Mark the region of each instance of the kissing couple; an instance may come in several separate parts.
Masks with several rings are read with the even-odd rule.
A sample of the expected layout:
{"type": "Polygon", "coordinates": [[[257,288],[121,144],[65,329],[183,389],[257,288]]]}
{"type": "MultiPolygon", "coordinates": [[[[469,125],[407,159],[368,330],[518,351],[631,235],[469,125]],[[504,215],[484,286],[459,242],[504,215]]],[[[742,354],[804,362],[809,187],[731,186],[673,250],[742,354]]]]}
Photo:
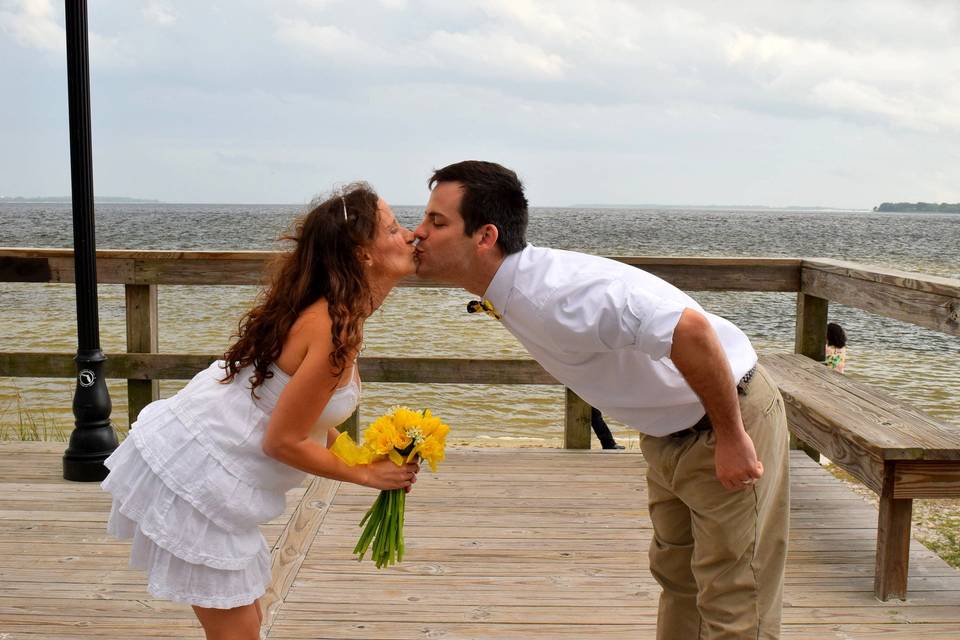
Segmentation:
{"type": "Polygon", "coordinates": [[[517,173],[493,162],[464,161],[436,170],[428,182],[431,192],[422,222],[412,232],[399,224],[388,204],[366,183],[353,183],[314,203],[283,238],[292,245],[271,267],[270,280],[255,306],[242,317],[236,339],[223,356],[172,397],[155,401],[142,410],[129,435],[105,463],[111,472],[101,486],[113,495],[108,532],[132,541],[130,565],[147,571],[147,588],[154,597],[191,605],[209,640],[258,637],[263,618],[259,600],[271,583],[271,556],[258,525],[283,514],[286,493],[310,474],[383,490],[413,488],[420,466],[415,462],[398,466],[388,460],[349,466],[330,452],[339,425],[356,409],[361,391],[357,362],[365,321],[400,280],[414,273],[430,281],[459,287],[481,298],[479,306],[497,319],[551,375],[597,409],[638,431],[647,469],[649,512],[655,530],[649,552],[651,572],[661,586],[657,631],[658,640],[778,639],[789,514],[788,441],[783,401],[744,333],[665,281],[632,266],[586,254],[533,246],[527,242],[528,204],[517,173]]]}

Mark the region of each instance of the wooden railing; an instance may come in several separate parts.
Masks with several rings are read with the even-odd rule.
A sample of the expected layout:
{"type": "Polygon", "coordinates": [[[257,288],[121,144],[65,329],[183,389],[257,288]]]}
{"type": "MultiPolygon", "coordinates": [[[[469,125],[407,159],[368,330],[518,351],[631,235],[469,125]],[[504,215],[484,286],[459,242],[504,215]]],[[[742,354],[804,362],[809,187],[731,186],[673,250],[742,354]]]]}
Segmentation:
{"type": "MultiPolygon", "coordinates": [[[[797,292],[796,351],[819,361],[824,358],[828,303],[833,301],[954,335],[960,335],[960,281],[878,268],[833,260],[774,258],[614,257],[650,272],[685,290],[797,292]]],[[[125,285],[127,352],[107,354],[106,370],[108,378],[127,379],[129,416],[131,424],[142,407],[159,397],[158,379],[188,379],[218,357],[210,354],[158,353],[157,287],[161,285],[261,285],[266,264],[276,255],[272,252],[99,251],[96,258],[99,283],[125,285]]],[[[532,359],[364,358],[360,359],[365,382],[503,384],[559,384],[532,359]]],[[[0,248],[0,282],[73,283],[73,253],[65,249],[0,248]]],[[[73,353],[7,352],[0,352],[0,376],[73,378],[76,374],[73,353]]],[[[589,406],[567,388],[563,445],[568,448],[590,447],[589,406]]],[[[410,278],[400,286],[438,286],[410,278]]],[[[355,415],[348,427],[355,433],[357,426],[355,415]]]]}

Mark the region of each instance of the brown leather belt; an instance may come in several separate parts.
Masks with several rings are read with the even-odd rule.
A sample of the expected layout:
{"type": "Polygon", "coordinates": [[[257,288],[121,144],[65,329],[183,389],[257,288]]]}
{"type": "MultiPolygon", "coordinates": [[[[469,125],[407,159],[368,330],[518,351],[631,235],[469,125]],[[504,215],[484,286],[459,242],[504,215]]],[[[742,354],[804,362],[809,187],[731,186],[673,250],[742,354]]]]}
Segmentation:
{"type": "MultiPolygon", "coordinates": [[[[709,431],[713,428],[708,415],[705,414],[700,420],[692,426],[670,434],[669,437],[681,438],[704,431],[709,431]]],[[[740,380],[737,385],[737,390],[739,395],[745,394],[745,390],[756,373],[758,365],[754,365],[740,380]]]]}

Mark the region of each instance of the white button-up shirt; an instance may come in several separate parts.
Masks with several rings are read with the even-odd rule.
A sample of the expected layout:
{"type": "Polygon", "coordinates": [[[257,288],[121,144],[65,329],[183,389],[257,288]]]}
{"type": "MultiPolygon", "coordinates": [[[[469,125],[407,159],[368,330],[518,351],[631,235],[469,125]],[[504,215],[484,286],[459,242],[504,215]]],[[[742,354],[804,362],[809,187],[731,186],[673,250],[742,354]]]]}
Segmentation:
{"type": "Polygon", "coordinates": [[[632,266],[596,256],[529,245],[520,252],[506,256],[484,295],[502,316],[503,324],[545,369],[595,408],[643,433],[659,437],[690,427],[706,413],[702,403],[670,359],[673,332],[684,309],[691,308],[703,313],[716,331],[730,364],[734,380],[738,380],[756,364],[758,358],[746,335],[728,320],[705,312],[694,299],[662,279],[632,266]]]}

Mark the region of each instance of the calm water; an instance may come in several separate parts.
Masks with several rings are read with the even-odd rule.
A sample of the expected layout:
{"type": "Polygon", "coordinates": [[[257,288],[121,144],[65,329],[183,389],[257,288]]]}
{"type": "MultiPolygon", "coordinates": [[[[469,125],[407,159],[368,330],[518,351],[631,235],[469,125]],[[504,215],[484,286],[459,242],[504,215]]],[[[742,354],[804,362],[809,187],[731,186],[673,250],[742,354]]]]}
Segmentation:
{"type": "MultiPolygon", "coordinates": [[[[960,215],[816,211],[604,209],[533,209],[529,237],[532,243],[606,255],[645,255],[830,257],[960,279],[960,215]]],[[[848,375],[874,384],[946,420],[960,424],[960,339],[834,304],[829,315],[848,330],[848,375]]],[[[431,407],[451,423],[454,440],[500,444],[556,444],[562,436],[562,391],[559,387],[378,384],[365,385],[361,420],[368,421],[396,403],[431,407]]],[[[299,209],[292,205],[97,205],[97,239],[99,248],[174,249],[270,249],[299,209]]],[[[494,321],[462,312],[469,295],[457,290],[397,290],[366,326],[366,355],[462,357],[524,357],[524,350],[494,321]]],[[[235,324],[257,291],[250,287],[171,287],[160,288],[160,351],[219,353],[226,347],[235,324]]],[[[75,351],[74,285],[0,284],[0,351],[75,351]]],[[[694,292],[694,296],[710,311],[726,316],[745,330],[760,352],[793,350],[794,294],[694,292]]],[[[48,432],[72,428],[73,381],[0,378],[0,431],[30,424],[48,432]]],[[[73,245],[69,205],[0,204],[0,246],[67,247],[73,245]]],[[[101,341],[106,354],[125,350],[122,286],[100,286],[101,341]]],[[[126,428],[125,386],[111,380],[115,425],[126,428]]],[[[420,220],[420,207],[394,207],[400,220],[411,225],[420,220]]],[[[184,383],[171,381],[160,384],[164,397],[173,393],[184,383]]],[[[619,439],[630,440],[631,432],[613,424],[619,439]]]]}

